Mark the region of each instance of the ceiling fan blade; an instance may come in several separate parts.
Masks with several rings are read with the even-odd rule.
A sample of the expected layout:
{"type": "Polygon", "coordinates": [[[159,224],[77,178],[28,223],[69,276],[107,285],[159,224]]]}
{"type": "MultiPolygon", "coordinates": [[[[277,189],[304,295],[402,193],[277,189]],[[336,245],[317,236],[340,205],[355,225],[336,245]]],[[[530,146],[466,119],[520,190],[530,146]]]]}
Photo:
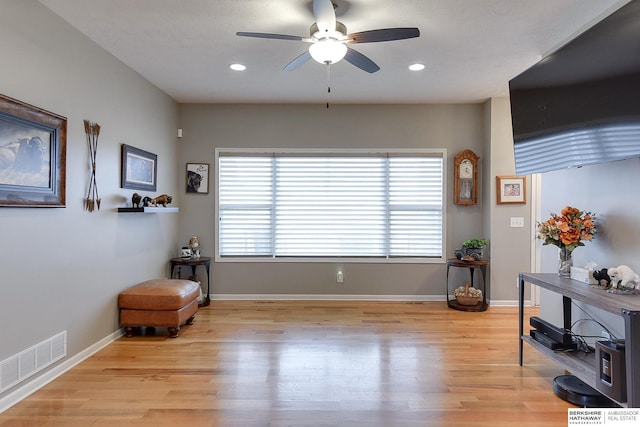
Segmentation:
{"type": "Polygon", "coordinates": [[[344,59],[353,65],[369,73],[374,73],[376,72],[381,68],[366,56],[358,52],[353,49],[348,47],[347,52],[344,59]]]}
{"type": "Polygon", "coordinates": [[[306,40],[307,38],[299,36],[288,35],[280,34],[267,33],[247,32],[237,32],[236,34],[237,36],[258,38],[275,39],[285,40],[302,41],[306,40]]]}
{"type": "Polygon", "coordinates": [[[311,59],[311,56],[308,50],[307,50],[295,58],[288,64],[284,67],[283,71],[292,71],[298,68],[305,63],[311,59]]]}
{"type": "Polygon", "coordinates": [[[381,29],[365,31],[346,35],[345,38],[347,43],[365,43],[389,41],[400,40],[419,37],[420,33],[419,28],[390,28],[386,29],[381,29]]]}
{"type": "Polygon", "coordinates": [[[323,33],[333,31],[336,29],[336,21],[335,10],[333,4],[331,0],[313,0],[313,11],[317,26],[319,30],[323,33]]]}

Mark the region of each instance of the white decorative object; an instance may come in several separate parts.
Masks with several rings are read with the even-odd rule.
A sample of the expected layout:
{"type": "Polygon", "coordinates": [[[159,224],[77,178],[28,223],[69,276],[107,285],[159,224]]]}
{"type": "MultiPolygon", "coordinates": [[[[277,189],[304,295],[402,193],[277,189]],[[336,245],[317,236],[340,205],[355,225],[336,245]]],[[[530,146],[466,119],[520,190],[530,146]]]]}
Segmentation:
{"type": "Polygon", "coordinates": [[[628,284],[631,283],[635,284],[630,288],[640,289],[640,276],[636,273],[629,267],[625,265],[621,265],[617,267],[608,268],[607,273],[611,279],[611,287],[616,289],[620,286],[625,288],[629,288],[628,284]]]}
{"type": "Polygon", "coordinates": [[[593,277],[593,270],[591,269],[577,267],[573,266],[570,271],[570,275],[571,279],[579,281],[588,284],[597,284],[597,281],[593,277]]]}

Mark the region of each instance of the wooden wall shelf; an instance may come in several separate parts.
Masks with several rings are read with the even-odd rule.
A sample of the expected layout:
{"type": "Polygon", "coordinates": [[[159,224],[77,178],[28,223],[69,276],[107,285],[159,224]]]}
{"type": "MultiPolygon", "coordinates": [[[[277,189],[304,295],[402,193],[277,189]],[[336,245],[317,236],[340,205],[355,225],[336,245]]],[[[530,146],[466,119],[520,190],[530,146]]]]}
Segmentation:
{"type": "Polygon", "coordinates": [[[118,208],[118,213],[175,213],[179,212],[179,208],[175,207],[141,207],[139,208],[118,208]]]}

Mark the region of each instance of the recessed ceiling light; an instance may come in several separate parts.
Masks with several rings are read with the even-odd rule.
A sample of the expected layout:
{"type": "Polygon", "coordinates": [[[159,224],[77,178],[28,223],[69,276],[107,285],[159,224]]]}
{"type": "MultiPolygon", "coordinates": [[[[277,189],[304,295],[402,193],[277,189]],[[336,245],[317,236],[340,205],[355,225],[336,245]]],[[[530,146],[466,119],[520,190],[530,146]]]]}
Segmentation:
{"type": "Polygon", "coordinates": [[[425,66],[424,64],[416,63],[411,65],[408,68],[412,71],[419,71],[424,70],[425,66]]]}
{"type": "Polygon", "coordinates": [[[246,66],[242,64],[236,63],[229,65],[229,68],[235,71],[242,71],[246,70],[246,66]]]}

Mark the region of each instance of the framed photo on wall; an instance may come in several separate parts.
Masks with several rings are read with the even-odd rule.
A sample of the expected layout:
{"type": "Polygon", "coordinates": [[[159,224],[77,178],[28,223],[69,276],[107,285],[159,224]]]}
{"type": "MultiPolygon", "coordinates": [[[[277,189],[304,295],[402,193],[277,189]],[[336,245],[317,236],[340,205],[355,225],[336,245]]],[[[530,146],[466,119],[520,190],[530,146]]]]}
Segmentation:
{"type": "Polygon", "coordinates": [[[522,176],[496,176],[497,194],[497,204],[526,204],[526,177],[522,176]]]}
{"type": "Polygon", "coordinates": [[[186,163],[186,192],[194,194],[208,194],[209,190],[209,163],[186,163]]]}
{"type": "Polygon", "coordinates": [[[144,190],[151,191],[156,191],[157,187],[157,155],[122,143],[121,176],[121,188],[144,190]]]}
{"type": "Polygon", "coordinates": [[[66,118],[0,94],[0,206],[19,207],[65,207],[66,173],[66,140],[67,122],[66,118]]]}

